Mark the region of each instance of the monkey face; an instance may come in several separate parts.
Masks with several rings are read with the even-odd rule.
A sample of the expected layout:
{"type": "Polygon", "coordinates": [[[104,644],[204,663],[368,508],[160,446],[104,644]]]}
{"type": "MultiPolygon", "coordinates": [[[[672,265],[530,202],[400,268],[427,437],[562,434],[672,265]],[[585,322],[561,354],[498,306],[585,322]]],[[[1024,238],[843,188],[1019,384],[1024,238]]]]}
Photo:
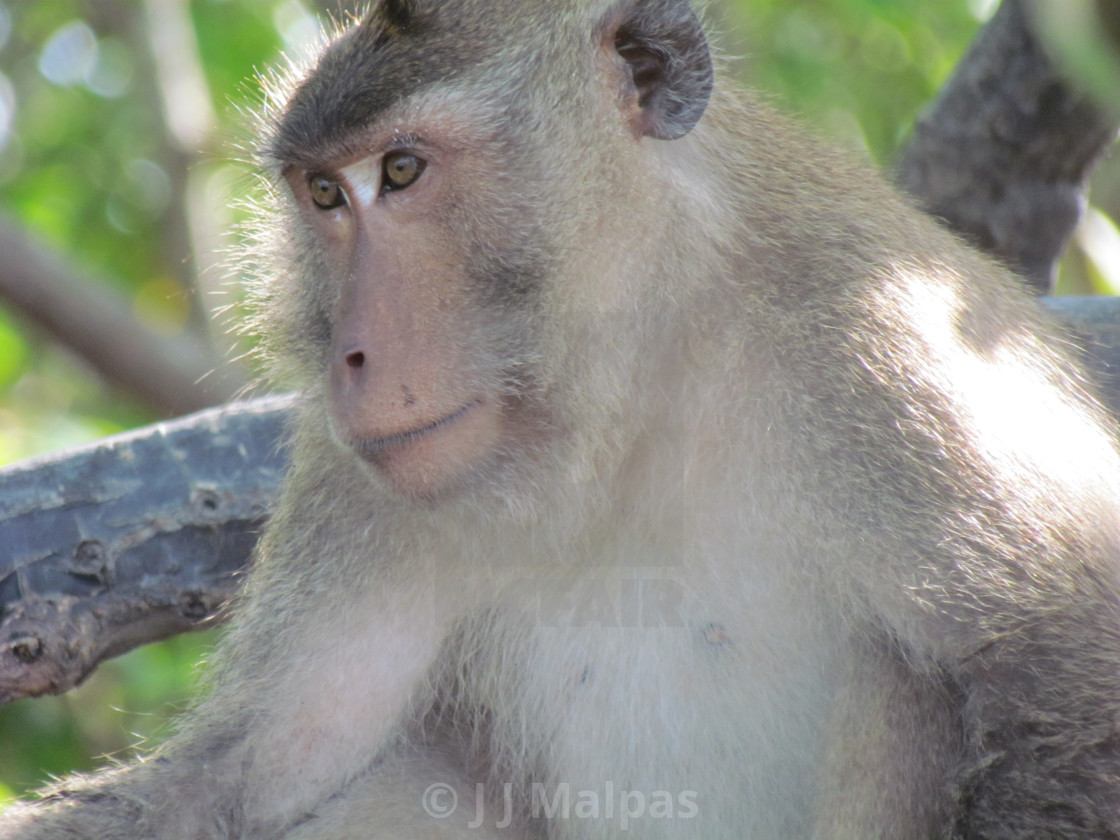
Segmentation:
{"type": "MultiPolygon", "coordinates": [[[[293,91],[265,152],[294,206],[294,275],[307,311],[288,318],[318,318],[305,332],[322,336],[311,352],[319,353],[319,394],[329,403],[333,438],[361,459],[391,492],[430,499],[508,472],[511,463],[564,447],[557,430],[570,425],[551,406],[559,401],[554,370],[574,368],[565,358],[578,354],[582,312],[611,310],[618,296],[606,289],[638,265],[613,232],[625,226],[603,196],[628,189],[621,164],[648,137],[671,139],[687,131],[703,111],[711,85],[711,64],[698,26],[699,71],[686,78],[696,87],[684,108],[641,18],[625,19],[612,4],[574,2],[559,15],[565,26],[580,27],[583,54],[567,56],[568,68],[548,80],[506,80],[501,90],[484,70],[508,61],[509,50],[547,53],[549,43],[533,30],[546,9],[533,3],[510,3],[508,42],[477,40],[466,55],[459,31],[477,18],[471,2],[383,4],[324,53],[315,69],[293,91]],[[578,107],[588,125],[605,126],[609,143],[590,154],[579,146],[577,124],[566,111],[578,107]]],[[[568,395],[587,388],[568,381],[568,395]]]]}
{"type": "MultiPolygon", "coordinates": [[[[363,135],[362,150],[342,157],[287,167],[284,175],[321,265],[313,278],[331,322],[326,375],[333,435],[371,467],[393,492],[429,498],[453,487],[466,475],[495,463],[515,407],[507,384],[516,361],[510,329],[496,329],[497,313],[510,309],[495,286],[530,282],[533,271],[508,266],[505,278],[489,264],[470,219],[484,180],[481,173],[492,166],[476,126],[460,123],[448,113],[413,107],[384,120],[363,135]]],[[[498,233],[489,244],[506,253],[512,244],[498,233]]]]}

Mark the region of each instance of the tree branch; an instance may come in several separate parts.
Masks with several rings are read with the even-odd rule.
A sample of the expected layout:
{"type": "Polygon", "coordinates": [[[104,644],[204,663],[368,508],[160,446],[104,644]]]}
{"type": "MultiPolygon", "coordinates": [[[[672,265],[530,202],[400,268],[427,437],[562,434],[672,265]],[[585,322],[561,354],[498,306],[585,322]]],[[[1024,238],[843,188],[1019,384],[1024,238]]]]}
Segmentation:
{"type": "Polygon", "coordinates": [[[1058,261],[1086,205],[1087,176],[1115,140],[1120,121],[1067,81],[1032,32],[1025,0],[1004,0],[998,12],[976,39],[931,107],[918,119],[912,139],[898,159],[897,183],[920,200],[925,209],[980,248],[989,252],[1026,277],[1041,292],[1051,292],[1058,261]]]}
{"type": "Polygon", "coordinates": [[[132,315],[125,301],[114,298],[104,285],[68,266],[53,252],[6,219],[0,218],[0,296],[17,312],[93,366],[109,383],[127,392],[166,416],[174,416],[230,400],[245,384],[236,369],[218,359],[206,342],[188,337],[169,340],[150,331],[132,315]]]}
{"type": "Polygon", "coordinates": [[[142,644],[206,624],[235,589],[237,574],[247,563],[283,473],[282,431],[292,397],[271,397],[215,409],[0,471],[0,705],[27,696],[65,691],[79,683],[99,662],[142,644]]]}

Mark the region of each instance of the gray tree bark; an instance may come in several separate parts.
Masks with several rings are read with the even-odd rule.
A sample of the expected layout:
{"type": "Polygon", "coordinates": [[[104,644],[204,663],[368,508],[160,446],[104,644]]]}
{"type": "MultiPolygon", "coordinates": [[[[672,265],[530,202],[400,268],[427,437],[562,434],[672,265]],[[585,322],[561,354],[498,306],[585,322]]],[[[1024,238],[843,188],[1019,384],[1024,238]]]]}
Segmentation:
{"type": "Polygon", "coordinates": [[[1085,208],[1087,181],[1094,165],[1108,152],[1120,127],[1115,112],[1100,105],[1064,76],[1032,29],[1028,0],[1004,0],[996,15],[980,33],[933,104],[918,118],[912,138],[897,162],[897,182],[929,212],[973,244],[995,256],[1028,279],[1040,293],[1052,292],[1058,261],[1085,208]]]}
{"type": "Polygon", "coordinates": [[[0,705],[27,696],[62,692],[79,683],[99,662],[137,646],[214,622],[247,563],[284,472],[282,433],[292,397],[269,397],[212,409],[56,455],[26,462],[0,472],[0,705]]]}

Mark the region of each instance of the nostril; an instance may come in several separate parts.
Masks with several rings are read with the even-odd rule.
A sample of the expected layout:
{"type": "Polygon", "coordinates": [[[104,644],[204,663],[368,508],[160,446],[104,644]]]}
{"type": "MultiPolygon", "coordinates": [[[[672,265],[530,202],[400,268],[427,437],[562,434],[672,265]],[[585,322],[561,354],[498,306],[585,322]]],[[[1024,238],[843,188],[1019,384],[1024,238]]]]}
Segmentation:
{"type": "Polygon", "coordinates": [[[359,351],[355,351],[345,355],[345,361],[348,367],[352,369],[361,369],[364,365],[365,358],[363,352],[359,351]]]}

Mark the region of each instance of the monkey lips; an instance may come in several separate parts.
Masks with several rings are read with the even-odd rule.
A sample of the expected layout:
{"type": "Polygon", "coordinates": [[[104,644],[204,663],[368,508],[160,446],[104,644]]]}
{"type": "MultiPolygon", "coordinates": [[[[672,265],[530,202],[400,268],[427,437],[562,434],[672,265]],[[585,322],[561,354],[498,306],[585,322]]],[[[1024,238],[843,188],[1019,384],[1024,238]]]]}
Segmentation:
{"type": "Polygon", "coordinates": [[[476,398],[433,421],[400,431],[370,433],[351,427],[347,429],[344,437],[355,452],[374,468],[392,490],[407,496],[430,496],[453,485],[458,479],[484,460],[495,448],[499,440],[501,419],[498,403],[494,400],[476,398]]]}

